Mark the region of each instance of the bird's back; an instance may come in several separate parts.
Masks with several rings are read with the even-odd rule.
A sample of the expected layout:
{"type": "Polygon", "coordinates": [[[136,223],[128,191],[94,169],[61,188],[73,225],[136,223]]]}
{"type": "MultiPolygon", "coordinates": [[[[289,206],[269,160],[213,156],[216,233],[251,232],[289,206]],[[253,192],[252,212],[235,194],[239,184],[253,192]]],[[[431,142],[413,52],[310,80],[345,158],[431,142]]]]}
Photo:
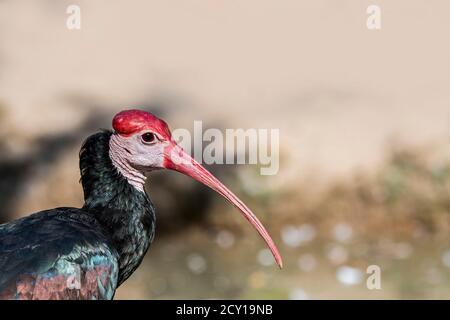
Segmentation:
{"type": "Polygon", "coordinates": [[[30,216],[0,226],[0,299],[112,299],[117,285],[118,272],[117,253],[99,224],[93,216],[80,209],[72,208],[58,208],[36,213],[30,216]]]}

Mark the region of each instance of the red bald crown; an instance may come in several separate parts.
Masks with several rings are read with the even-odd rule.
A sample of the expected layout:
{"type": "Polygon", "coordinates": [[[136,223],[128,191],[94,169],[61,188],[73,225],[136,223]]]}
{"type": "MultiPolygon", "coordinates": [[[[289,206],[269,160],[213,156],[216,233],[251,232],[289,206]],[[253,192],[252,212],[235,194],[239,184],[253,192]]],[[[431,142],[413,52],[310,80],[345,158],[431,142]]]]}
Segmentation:
{"type": "Polygon", "coordinates": [[[124,136],[129,136],[136,133],[140,132],[144,130],[149,130],[159,134],[170,141],[171,135],[170,131],[166,122],[158,118],[151,113],[140,110],[135,109],[133,110],[126,110],[122,111],[115,115],[112,124],[113,127],[116,132],[124,136]]]}

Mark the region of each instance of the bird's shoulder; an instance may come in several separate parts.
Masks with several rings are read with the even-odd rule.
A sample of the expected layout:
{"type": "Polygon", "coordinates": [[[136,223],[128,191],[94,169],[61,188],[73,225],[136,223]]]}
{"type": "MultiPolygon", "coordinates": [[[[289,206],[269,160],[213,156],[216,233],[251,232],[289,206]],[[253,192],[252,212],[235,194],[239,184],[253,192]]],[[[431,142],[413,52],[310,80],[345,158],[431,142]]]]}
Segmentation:
{"type": "Polygon", "coordinates": [[[91,298],[95,299],[112,298],[117,282],[118,270],[117,253],[95,218],[88,213],[80,209],[64,207],[39,212],[30,216],[0,225],[0,298],[25,299],[78,299],[91,298]]]}

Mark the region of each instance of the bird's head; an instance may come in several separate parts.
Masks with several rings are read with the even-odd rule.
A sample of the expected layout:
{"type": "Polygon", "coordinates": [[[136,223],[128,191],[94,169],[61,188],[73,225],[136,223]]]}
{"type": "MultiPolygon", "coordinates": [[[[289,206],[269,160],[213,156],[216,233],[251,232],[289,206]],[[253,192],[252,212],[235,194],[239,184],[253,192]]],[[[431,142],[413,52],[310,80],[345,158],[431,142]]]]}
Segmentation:
{"type": "Polygon", "coordinates": [[[206,185],[218,193],[240,210],[243,215],[256,229],[266,242],[279,266],[282,267],[282,259],[272,239],[259,220],[245,204],[216,178],[181,148],[173,139],[167,123],[148,112],[137,110],[126,110],[117,114],[113,120],[114,131],[110,143],[110,154],[113,159],[118,159],[117,164],[119,171],[126,171],[128,167],[143,173],[157,169],[168,169],[180,172],[206,185]]]}

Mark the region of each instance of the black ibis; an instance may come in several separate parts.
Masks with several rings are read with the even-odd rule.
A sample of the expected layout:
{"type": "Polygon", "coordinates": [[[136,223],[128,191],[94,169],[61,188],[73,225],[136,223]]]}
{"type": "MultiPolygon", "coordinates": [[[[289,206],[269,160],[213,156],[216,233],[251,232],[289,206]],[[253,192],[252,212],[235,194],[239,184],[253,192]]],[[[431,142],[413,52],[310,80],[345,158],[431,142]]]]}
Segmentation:
{"type": "Polygon", "coordinates": [[[88,137],[83,144],[79,153],[81,178],[85,201],[82,208],[62,207],[38,212],[24,218],[0,225],[0,299],[113,299],[116,290],[139,266],[155,235],[155,209],[144,188],[147,172],[158,169],[168,169],[177,171],[189,176],[216,191],[241,211],[243,215],[256,229],[268,245],[278,265],[282,268],[282,259],[273,241],[261,223],[248,207],[210,173],[183,150],[173,139],[166,123],[152,114],[141,110],[126,110],[115,115],[112,125],[114,130],[103,130],[88,137]]]}

